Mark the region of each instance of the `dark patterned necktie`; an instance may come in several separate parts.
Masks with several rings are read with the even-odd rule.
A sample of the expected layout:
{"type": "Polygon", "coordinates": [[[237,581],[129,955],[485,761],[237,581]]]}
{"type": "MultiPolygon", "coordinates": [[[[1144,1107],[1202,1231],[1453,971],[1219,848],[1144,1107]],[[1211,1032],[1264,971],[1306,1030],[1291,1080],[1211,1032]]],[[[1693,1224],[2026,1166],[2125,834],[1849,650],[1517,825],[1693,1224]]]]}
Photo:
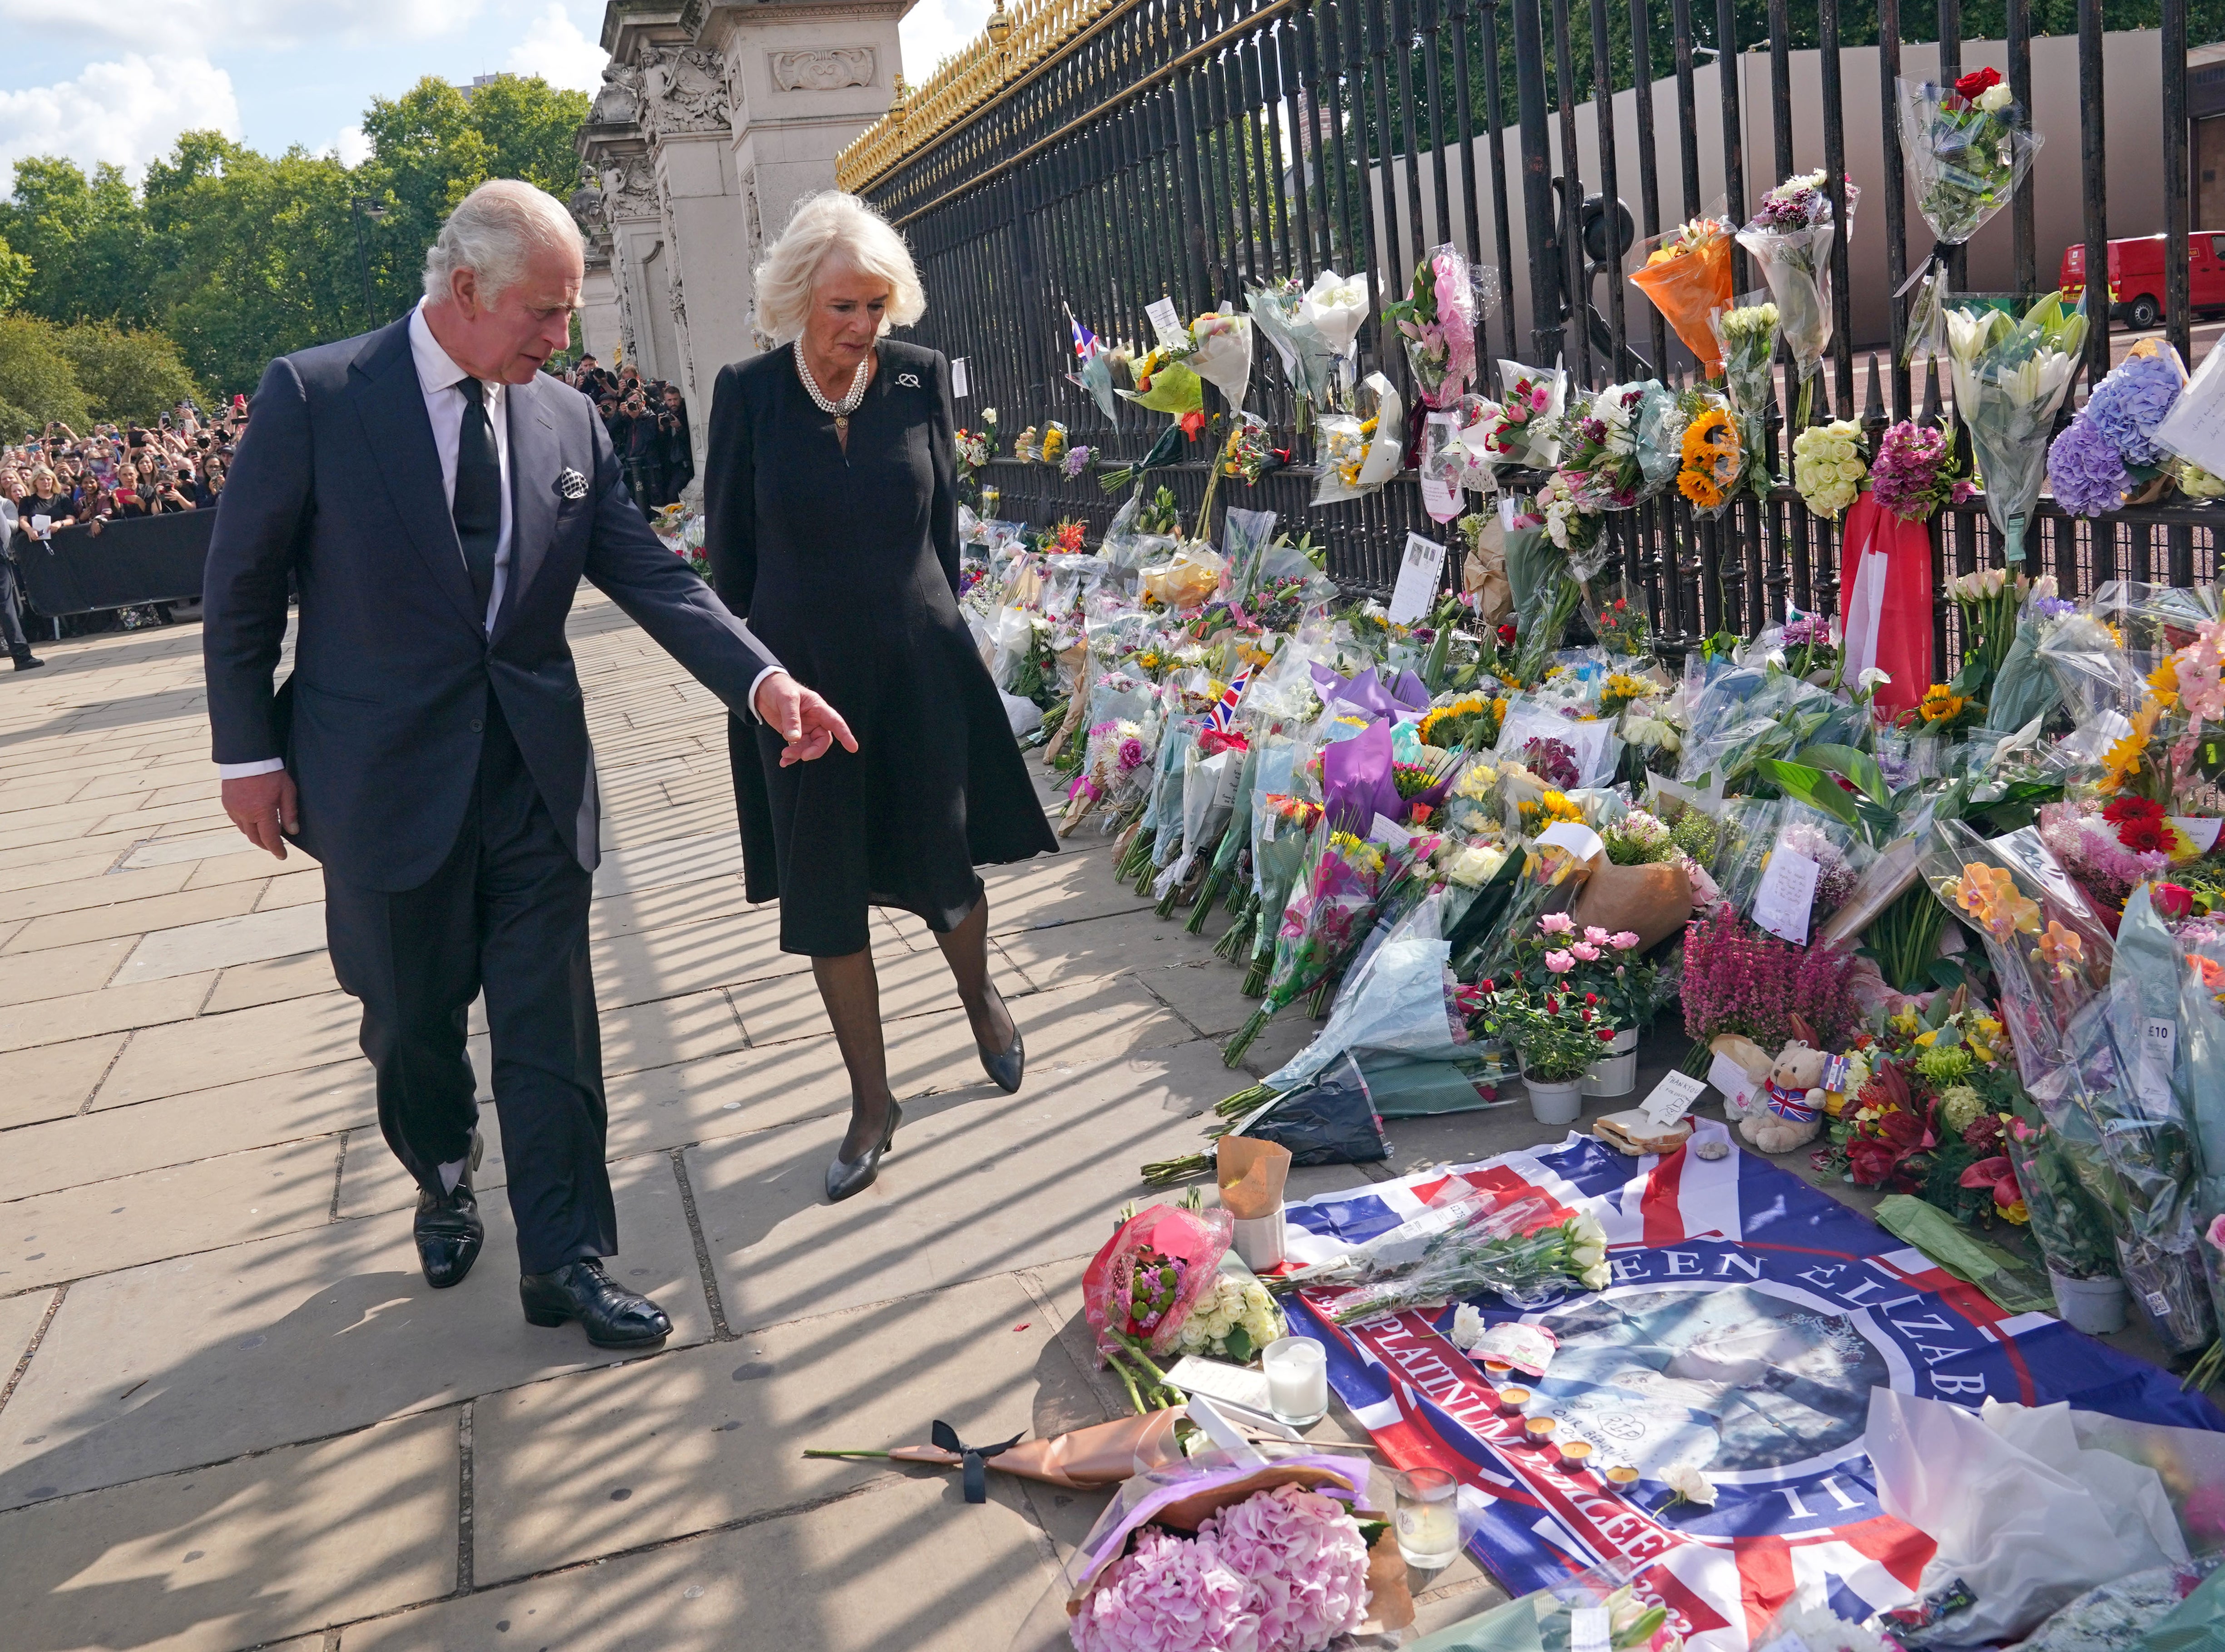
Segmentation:
{"type": "Polygon", "coordinates": [[[458,383],[466,402],[460,433],[452,511],[479,612],[483,616],[491,596],[500,526],[501,486],[500,463],[491,425],[485,406],[484,387],[478,379],[467,376],[458,383]]]}

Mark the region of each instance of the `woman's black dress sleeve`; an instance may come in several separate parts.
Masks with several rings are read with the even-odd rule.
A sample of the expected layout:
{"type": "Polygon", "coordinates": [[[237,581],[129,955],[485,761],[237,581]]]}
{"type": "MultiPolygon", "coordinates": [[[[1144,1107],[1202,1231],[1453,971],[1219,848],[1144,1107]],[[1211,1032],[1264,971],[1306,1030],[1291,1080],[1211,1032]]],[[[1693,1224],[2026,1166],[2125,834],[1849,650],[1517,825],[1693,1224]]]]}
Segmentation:
{"type": "Polygon", "coordinates": [[[842,956],[869,946],[868,907],[877,905],[911,911],[940,932],[960,924],[983,893],[976,866],[1022,860],[1057,848],[996,690],[958,607],[955,471],[948,364],[937,352],[884,340],[878,370],[850,423],[847,451],[800,383],[792,350],[779,349],[720,373],[714,397],[705,465],[706,544],[719,594],[799,681],[823,695],[848,721],[860,748],[782,768],[778,737],[754,723],[730,720],[729,736],[750,899],[780,899],[782,949],[816,956],[842,956]]]}

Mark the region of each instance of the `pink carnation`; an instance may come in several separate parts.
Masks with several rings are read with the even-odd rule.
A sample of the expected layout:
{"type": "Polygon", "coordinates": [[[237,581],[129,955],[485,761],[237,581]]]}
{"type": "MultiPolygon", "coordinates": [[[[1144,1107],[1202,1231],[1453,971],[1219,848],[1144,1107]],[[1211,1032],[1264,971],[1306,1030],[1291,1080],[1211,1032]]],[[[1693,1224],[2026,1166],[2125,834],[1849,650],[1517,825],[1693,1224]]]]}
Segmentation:
{"type": "Polygon", "coordinates": [[[1558,950],[1547,953],[1544,958],[1544,966],[1555,975],[1565,974],[1574,967],[1575,959],[1569,950],[1558,950]]]}
{"type": "Polygon", "coordinates": [[[1572,918],[1565,913],[1556,913],[1545,914],[1539,920],[1541,929],[1547,934],[1565,934],[1573,932],[1575,925],[1572,918]]]}
{"type": "Polygon", "coordinates": [[[1134,1550],[1109,1566],[1078,1614],[1069,1618],[1070,1636],[1078,1652],[1215,1652],[1227,1645],[1237,1624],[1246,1594],[1246,1584],[1221,1563],[1217,1547],[1206,1541],[1189,1541],[1157,1527],[1145,1527],[1138,1534],[1134,1550]]]}

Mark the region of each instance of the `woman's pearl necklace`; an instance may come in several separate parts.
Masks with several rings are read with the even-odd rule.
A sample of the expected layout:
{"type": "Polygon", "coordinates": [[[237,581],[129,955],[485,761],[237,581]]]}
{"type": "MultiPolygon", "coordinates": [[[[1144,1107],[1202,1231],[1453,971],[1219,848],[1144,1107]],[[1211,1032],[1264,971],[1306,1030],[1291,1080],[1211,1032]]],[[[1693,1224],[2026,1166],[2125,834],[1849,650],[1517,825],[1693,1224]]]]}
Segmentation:
{"type": "Polygon", "coordinates": [[[848,416],[860,403],[866,388],[871,362],[870,353],[859,362],[846,395],[839,404],[822,393],[805,358],[802,342],[799,336],[793,346],[800,377],[812,401],[822,412],[833,416],[838,436],[846,436],[848,416]]]}

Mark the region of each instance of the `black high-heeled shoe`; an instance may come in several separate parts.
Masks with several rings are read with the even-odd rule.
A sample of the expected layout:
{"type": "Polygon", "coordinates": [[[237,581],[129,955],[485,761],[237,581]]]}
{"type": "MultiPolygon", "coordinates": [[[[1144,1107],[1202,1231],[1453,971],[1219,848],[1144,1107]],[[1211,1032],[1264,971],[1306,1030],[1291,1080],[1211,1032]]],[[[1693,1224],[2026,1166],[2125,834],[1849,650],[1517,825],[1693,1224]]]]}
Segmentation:
{"type": "Polygon", "coordinates": [[[856,1160],[845,1161],[838,1153],[826,1172],[825,1191],[828,1203],[840,1203],[874,1184],[881,1160],[892,1147],[894,1136],[903,1117],[900,1104],[891,1098],[883,1139],[856,1160]]]}
{"type": "MultiPolygon", "coordinates": [[[[1001,1054],[994,1053],[977,1041],[977,1052],[986,1073],[1005,1094],[1016,1093],[1020,1087],[1024,1072],[1025,1057],[1024,1041],[1016,1020],[1013,1017],[1013,1035],[1011,1044],[1001,1054]]],[[[997,1002],[1011,1014],[999,993],[997,1002]]]]}

